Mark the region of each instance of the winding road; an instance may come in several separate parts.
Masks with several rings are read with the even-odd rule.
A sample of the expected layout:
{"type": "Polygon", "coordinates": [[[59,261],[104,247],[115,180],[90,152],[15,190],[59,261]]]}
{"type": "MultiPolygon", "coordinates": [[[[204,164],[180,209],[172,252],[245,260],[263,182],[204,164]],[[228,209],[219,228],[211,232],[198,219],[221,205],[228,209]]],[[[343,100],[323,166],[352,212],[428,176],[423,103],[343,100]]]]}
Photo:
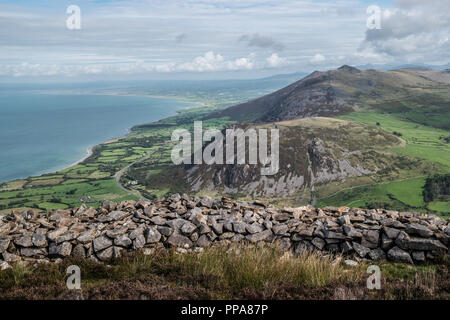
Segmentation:
{"type": "Polygon", "coordinates": [[[114,177],[115,177],[115,181],[117,186],[129,195],[134,196],[140,199],[148,201],[150,200],[146,198],[137,190],[130,190],[126,188],[122,185],[120,184],[120,180],[123,174],[127,172],[130,167],[136,164],[144,161],[150,158],[156,151],[154,151],[146,156],[132,163],[131,163],[116,173],[114,177]]]}

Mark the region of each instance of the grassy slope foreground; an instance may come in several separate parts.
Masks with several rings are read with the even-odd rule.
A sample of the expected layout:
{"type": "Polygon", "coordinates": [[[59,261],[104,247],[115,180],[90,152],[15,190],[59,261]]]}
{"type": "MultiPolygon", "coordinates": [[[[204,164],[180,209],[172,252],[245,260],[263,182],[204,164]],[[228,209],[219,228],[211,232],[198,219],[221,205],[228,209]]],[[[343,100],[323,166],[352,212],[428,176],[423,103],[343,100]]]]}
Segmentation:
{"type": "Polygon", "coordinates": [[[366,285],[368,264],[362,263],[357,266],[347,266],[342,258],[322,257],[313,253],[306,253],[300,256],[283,253],[273,246],[262,246],[254,247],[234,246],[210,248],[201,253],[189,253],[181,254],[167,249],[154,252],[150,255],[136,254],[123,257],[106,264],[101,264],[86,260],[66,259],[59,264],[42,264],[35,268],[18,264],[11,269],[0,271],[0,299],[253,299],[449,299],[449,260],[436,261],[432,264],[417,266],[394,263],[378,262],[382,274],[380,290],[369,290],[366,285]],[[69,265],[78,265],[81,270],[81,291],[66,290],[66,270],[69,265]]]}

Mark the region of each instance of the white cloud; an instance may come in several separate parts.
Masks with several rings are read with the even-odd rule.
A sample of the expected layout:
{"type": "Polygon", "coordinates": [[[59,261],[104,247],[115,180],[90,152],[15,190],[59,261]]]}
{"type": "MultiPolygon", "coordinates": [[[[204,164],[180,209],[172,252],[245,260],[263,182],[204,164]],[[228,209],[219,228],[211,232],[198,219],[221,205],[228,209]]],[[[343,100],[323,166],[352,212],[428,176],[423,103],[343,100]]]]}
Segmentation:
{"type": "Polygon", "coordinates": [[[195,57],[192,62],[179,64],[180,65],[172,64],[171,67],[166,71],[178,71],[199,72],[222,71],[251,70],[254,66],[253,60],[249,57],[245,57],[239,58],[232,60],[226,60],[221,54],[216,54],[212,51],[208,51],[202,56],[195,57]]]}
{"type": "Polygon", "coordinates": [[[227,63],[227,69],[230,70],[249,70],[253,69],[254,65],[254,63],[248,58],[240,58],[233,61],[227,63]]]}
{"type": "Polygon", "coordinates": [[[319,53],[315,54],[310,60],[309,59],[310,63],[315,64],[321,63],[325,61],[326,60],[325,56],[319,53]]]}
{"type": "MultiPolygon", "coordinates": [[[[304,70],[310,51],[329,37],[327,24],[320,23],[325,19],[347,37],[357,22],[357,14],[341,16],[335,12],[346,12],[345,8],[351,8],[356,13],[365,14],[365,10],[359,10],[356,0],[344,0],[339,3],[308,0],[265,1],[251,0],[244,2],[237,0],[188,0],[184,1],[166,0],[80,1],[82,16],[82,30],[75,32],[68,31],[65,26],[66,15],[58,0],[48,0],[48,5],[44,7],[8,0],[9,6],[0,1],[0,39],[0,57],[1,73],[21,74],[31,67],[19,65],[24,61],[41,65],[33,73],[46,73],[53,69],[62,74],[71,73],[106,73],[173,72],[183,70],[193,72],[240,70],[254,70],[270,68],[286,71],[283,67],[295,65],[296,70],[304,70]],[[214,51],[214,56],[202,55],[209,50],[214,51]],[[257,51],[258,56],[250,56],[252,51],[257,51]],[[289,60],[278,55],[282,52],[289,60]]],[[[353,48],[358,46],[360,40],[352,37],[353,48]]],[[[324,47],[323,53],[329,55],[324,47]]],[[[361,28],[366,24],[360,22],[361,28]]]]}
{"type": "Polygon", "coordinates": [[[383,1],[382,30],[371,30],[366,32],[367,2],[360,0],[321,1],[309,0],[295,0],[271,1],[249,0],[244,3],[240,0],[161,0],[79,1],[82,12],[82,30],[75,32],[68,31],[65,26],[66,15],[59,0],[48,0],[46,6],[36,6],[24,1],[5,0],[0,2],[0,74],[20,76],[37,75],[124,74],[186,72],[200,73],[243,70],[246,75],[269,72],[257,72],[263,69],[273,69],[272,73],[283,73],[290,70],[301,71],[330,68],[343,64],[393,63],[400,64],[407,62],[436,63],[448,63],[450,48],[449,36],[450,20],[448,16],[450,0],[396,0],[392,6],[383,1]]]}
{"type": "Polygon", "coordinates": [[[175,67],[181,71],[194,71],[198,72],[211,71],[216,71],[222,67],[224,59],[220,54],[215,55],[213,51],[209,51],[202,56],[196,57],[193,61],[189,63],[185,63],[175,67]]]}
{"type": "MultiPolygon", "coordinates": [[[[118,63],[110,64],[106,63],[102,64],[76,65],[37,64],[26,62],[13,65],[0,65],[0,75],[5,76],[7,75],[16,77],[33,76],[49,76],[54,75],[71,76],[101,74],[111,74],[124,73],[128,74],[135,73],[158,72],[164,73],[177,72],[201,72],[224,71],[252,70],[256,65],[253,59],[255,55],[250,55],[245,57],[227,60],[220,54],[216,54],[212,51],[208,51],[202,56],[195,57],[191,62],[185,63],[179,63],[171,62],[159,64],[150,64],[146,63],[142,60],[138,60],[133,63],[118,63]]],[[[259,64],[259,69],[263,66],[259,64]]]]}
{"type": "Polygon", "coordinates": [[[440,62],[443,64],[447,63],[450,58],[448,54],[449,50],[448,37],[450,33],[450,20],[448,14],[450,7],[450,1],[436,0],[421,1],[415,0],[400,0],[395,7],[389,10],[384,10],[381,22],[381,29],[367,30],[364,41],[359,49],[386,55],[409,62],[440,62]]]}
{"type": "Polygon", "coordinates": [[[281,67],[287,65],[288,63],[287,59],[279,57],[277,53],[273,53],[270,57],[266,58],[266,62],[267,62],[269,67],[274,68],[281,67]]]}

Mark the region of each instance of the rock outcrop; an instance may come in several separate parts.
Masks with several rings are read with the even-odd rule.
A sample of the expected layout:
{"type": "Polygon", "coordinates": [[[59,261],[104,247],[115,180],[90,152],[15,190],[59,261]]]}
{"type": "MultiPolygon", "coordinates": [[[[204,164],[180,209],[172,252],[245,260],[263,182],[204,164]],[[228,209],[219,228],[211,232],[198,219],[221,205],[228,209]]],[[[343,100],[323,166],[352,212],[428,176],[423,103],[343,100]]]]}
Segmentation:
{"type": "Polygon", "coordinates": [[[34,263],[57,261],[70,256],[105,261],[121,255],[123,251],[144,250],[149,251],[153,248],[174,247],[180,252],[191,250],[199,251],[212,245],[226,245],[232,243],[276,243],[284,250],[291,250],[299,254],[307,250],[317,250],[329,253],[351,255],[357,260],[375,260],[386,259],[409,263],[419,263],[448,254],[450,231],[449,222],[432,215],[376,209],[368,210],[347,207],[315,209],[310,206],[280,209],[258,201],[250,203],[233,201],[225,197],[220,200],[175,194],[168,198],[152,202],[136,201],[124,201],[120,203],[106,202],[98,209],[84,206],[66,210],[57,210],[39,214],[31,210],[20,212],[16,211],[0,217],[0,268],[5,269],[18,260],[34,263]]]}
{"type": "MultiPolygon", "coordinates": [[[[310,190],[334,181],[341,182],[357,177],[375,175],[379,172],[392,172],[396,171],[397,164],[406,161],[397,154],[385,152],[390,149],[404,146],[403,141],[394,135],[375,128],[340,119],[326,118],[309,118],[263,125],[266,130],[279,130],[279,170],[273,175],[261,175],[261,169],[269,166],[263,166],[260,161],[256,164],[238,164],[237,157],[238,153],[235,149],[233,164],[193,164],[184,166],[182,170],[178,168],[173,169],[172,175],[184,175],[184,181],[185,189],[176,189],[188,193],[200,193],[204,192],[228,196],[235,195],[249,195],[255,198],[283,198],[295,196],[301,198],[310,190]]],[[[261,129],[261,125],[236,125],[227,129],[239,130],[247,132],[261,129]]],[[[155,175],[150,184],[162,188],[171,187],[160,183],[159,175],[155,175]]],[[[246,159],[249,159],[249,148],[247,143],[245,147],[246,159]]],[[[213,147],[216,142],[205,145],[203,150],[213,147]]],[[[227,143],[223,142],[223,150],[227,149],[227,143]]],[[[144,173],[137,176],[147,177],[144,173]]],[[[417,166],[422,165],[417,162],[417,166]]]]}

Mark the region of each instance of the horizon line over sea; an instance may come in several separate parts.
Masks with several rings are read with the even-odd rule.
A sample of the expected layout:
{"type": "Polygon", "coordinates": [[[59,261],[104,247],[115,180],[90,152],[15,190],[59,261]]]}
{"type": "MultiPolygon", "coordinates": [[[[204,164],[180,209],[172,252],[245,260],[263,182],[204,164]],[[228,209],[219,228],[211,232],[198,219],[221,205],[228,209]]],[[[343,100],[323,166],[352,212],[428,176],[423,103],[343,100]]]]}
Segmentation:
{"type": "Polygon", "coordinates": [[[195,103],[185,102],[174,98],[139,95],[112,95],[68,93],[61,94],[24,91],[20,92],[16,90],[10,92],[0,91],[0,183],[36,176],[61,170],[67,168],[85,160],[90,154],[92,148],[107,141],[125,136],[133,126],[153,122],[176,114],[178,110],[196,105],[195,103]]]}

